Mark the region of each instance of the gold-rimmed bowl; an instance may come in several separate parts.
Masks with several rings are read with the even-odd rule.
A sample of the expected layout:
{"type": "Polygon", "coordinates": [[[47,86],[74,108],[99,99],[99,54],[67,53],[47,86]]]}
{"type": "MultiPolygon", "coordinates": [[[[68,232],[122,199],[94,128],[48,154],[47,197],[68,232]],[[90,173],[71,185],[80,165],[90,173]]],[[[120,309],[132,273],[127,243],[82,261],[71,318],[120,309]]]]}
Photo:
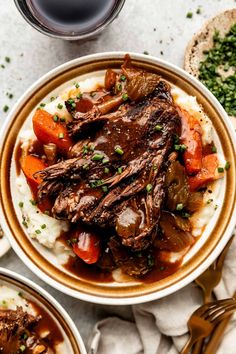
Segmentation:
{"type": "Polygon", "coordinates": [[[0,267],[0,286],[4,286],[11,289],[12,291],[16,293],[16,297],[20,296],[31,303],[37,306],[37,310],[42,311],[56,327],[60,332],[62,339],[62,341],[57,349],[57,354],[86,354],[86,350],[81,337],[74,323],[67,313],[57,301],[52,296],[39,286],[26,278],[16,273],[0,267]]]}
{"type": "Polygon", "coordinates": [[[236,200],[236,159],[235,155],[236,137],[229,118],[222,107],[213,95],[198,81],[180,68],[157,58],[134,53],[130,53],[134,65],[159,74],[170,82],[196,98],[212,121],[216,137],[217,149],[231,165],[220,185],[220,192],[218,208],[208,223],[202,235],[186,256],[181,267],[173,274],[164,279],[150,283],[145,283],[136,281],[120,283],[101,283],[80,278],[68,272],[61,266],[57,264],[47,251],[30,239],[25,232],[17,215],[17,206],[14,202],[14,152],[19,131],[27,121],[35,107],[53,92],[67,83],[80,79],[82,80],[103,73],[108,68],[119,68],[123,60],[125,53],[121,52],[113,52],[91,55],[73,60],[58,67],[42,77],[22,96],[10,114],[6,123],[1,132],[1,152],[0,169],[1,177],[0,196],[2,215],[1,224],[15,251],[28,267],[47,283],[65,293],[80,299],[93,302],[107,304],[133,304],[158,299],[176,291],[191,282],[213,262],[229,239],[234,228],[236,212],[235,206],[236,200]]]}

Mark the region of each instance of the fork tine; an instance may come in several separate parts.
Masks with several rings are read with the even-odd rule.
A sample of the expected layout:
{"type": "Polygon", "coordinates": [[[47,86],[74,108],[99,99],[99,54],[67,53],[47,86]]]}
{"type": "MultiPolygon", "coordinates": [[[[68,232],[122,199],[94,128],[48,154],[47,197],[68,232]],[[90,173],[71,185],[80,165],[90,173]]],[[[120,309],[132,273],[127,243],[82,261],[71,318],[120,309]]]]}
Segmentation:
{"type": "Polygon", "coordinates": [[[233,299],[226,299],[224,300],[219,300],[215,302],[208,303],[204,305],[203,305],[196,310],[193,314],[193,315],[203,317],[201,318],[205,319],[210,315],[212,311],[216,310],[221,306],[230,305],[236,301],[233,299]]]}
{"type": "Polygon", "coordinates": [[[236,302],[230,302],[223,305],[212,307],[201,316],[204,320],[211,322],[215,320],[218,316],[222,314],[229,308],[230,308],[236,304],[236,302]]]}
{"type": "Polygon", "coordinates": [[[210,322],[214,323],[215,324],[221,321],[224,317],[229,316],[229,314],[235,311],[236,309],[236,303],[233,304],[229,305],[227,305],[220,309],[218,310],[220,311],[215,311],[209,318],[210,322]]]}

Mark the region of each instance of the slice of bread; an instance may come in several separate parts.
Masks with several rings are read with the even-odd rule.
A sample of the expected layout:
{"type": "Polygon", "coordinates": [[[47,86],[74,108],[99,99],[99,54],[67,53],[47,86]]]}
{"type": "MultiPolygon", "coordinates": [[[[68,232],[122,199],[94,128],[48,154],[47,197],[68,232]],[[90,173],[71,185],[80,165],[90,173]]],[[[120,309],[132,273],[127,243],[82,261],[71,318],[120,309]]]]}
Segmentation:
{"type": "MultiPolygon", "coordinates": [[[[219,14],[205,23],[198,33],[195,34],[192,39],[189,43],[186,49],[184,61],[184,69],[191,74],[197,78],[199,74],[199,67],[200,63],[204,58],[203,52],[212,48],[213,44],[213,37],[215,30],[219,31],[221,36],[224,36],[236,22],[236,8],[227,10],[219,14]]],[[[236,117],[233,118],[233,123],[236,129],[236,117]]]]}

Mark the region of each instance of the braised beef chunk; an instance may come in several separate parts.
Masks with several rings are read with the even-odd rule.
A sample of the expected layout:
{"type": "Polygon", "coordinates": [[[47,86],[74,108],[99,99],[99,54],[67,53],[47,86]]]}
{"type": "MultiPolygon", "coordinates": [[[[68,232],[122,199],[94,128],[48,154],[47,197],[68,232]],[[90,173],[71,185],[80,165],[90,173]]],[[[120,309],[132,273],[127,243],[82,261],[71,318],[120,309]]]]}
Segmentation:
{"type": "Polygon", "coordinates": [[[18,354],[24,351],[28,353],[36,354],[53,354],[54,352],[34,331],[35,327],[40,321],[40,316],[35,317],[22,310],[22,307],[18,307],[15,311],[13,310],[6,310],[0,309],[0,354],[7,354],[14,353],[18,354]]]}
{"type": "Polygon", "coordinates": [[[146,251],[136,252],[131,251],[129,248],[123,246],[120,241],[118,237],[114,236],[110,240],[108,244],[113,256],[115,262],[117,266],[121,268],[125,273],[131,276],[138,277],[143,276],[147,273],[153,268],[154,264],[154,259],[152,253],[147,250],[146,251]]]}

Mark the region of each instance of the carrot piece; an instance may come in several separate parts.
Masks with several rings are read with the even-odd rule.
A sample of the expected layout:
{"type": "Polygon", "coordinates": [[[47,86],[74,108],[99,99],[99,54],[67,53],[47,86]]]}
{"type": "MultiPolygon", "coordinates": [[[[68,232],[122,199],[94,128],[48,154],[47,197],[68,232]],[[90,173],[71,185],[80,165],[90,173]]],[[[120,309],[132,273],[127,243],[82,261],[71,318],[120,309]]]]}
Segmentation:
{"type": "Polygon", "coordinates": [[[203,156],[202,163],[202,168],[200,172],[196,175],[194,176],[190,176],[188,180],[191,192],[197,190],[202,187],[213,181],[222,177],[223,176],[219,174],[217,170],[218,164],[219,166],[217,154],[211,154],[204,157],[203,156]]]}
{"type": "Polygon", "coordinates": [[[89,264],[93,264],[97,262],[101,254],[101,244],[99,236],[96,234],[91,232],[79,230],[75,232],[74,237],[77,238],[77,242],[73,244],[73,252],[86,263],[89,264]]]}
{"type": "Polygon", "coordinates": [[[37,193],[37,189],[42,180],[40,176],[34,176],[35,173],[46,168],[47,167],[43,161],[36,157],[31,155],[24,156],[26,157],[21,158],[21,167],[29,185],[31,187],[33,194],[37,193]]]}
{"type": "Polygon", "coordinates": [[[185,145],[187,148],[183,154],[183,158],[186,170],[189,175],[198,173],[201,169],[202,165],[202,130],[198,120],[194,116],[190,115],[187,111],[181,108],[180,113],[182,125],[181,139],[181,143],[185,145]]]}
{"type": "MultiPolygon", "coordinates": [[[[38,187],[42,181],[42,178],[39,176],[34,176],[36,172],[37,172],[46,168],[47,167],[45,163],[40,159],[36,157],[31,155],[27,155],[27,156],[22,157],[20,162],[22,170],[26,178],[28,184],[31,190],[34,199],[37,200],[38,187]]],[[[38,208],[43,212],[46,210],[51,210],[52,206],[51,201],[45,198],[44,200],[37,204],[38,208]]]]}
{"type": "Polygon", "coordinates": [[[62,154],[66,155],[73,144],[71,139],[68,134],[68,132],[65,126],[59,122],[55,122],[52,115],[46,111],[40,109],[35,112],[33,119],[33,126],[34,132],[38,139],[42,144],[54,143],[62,154]]]}

